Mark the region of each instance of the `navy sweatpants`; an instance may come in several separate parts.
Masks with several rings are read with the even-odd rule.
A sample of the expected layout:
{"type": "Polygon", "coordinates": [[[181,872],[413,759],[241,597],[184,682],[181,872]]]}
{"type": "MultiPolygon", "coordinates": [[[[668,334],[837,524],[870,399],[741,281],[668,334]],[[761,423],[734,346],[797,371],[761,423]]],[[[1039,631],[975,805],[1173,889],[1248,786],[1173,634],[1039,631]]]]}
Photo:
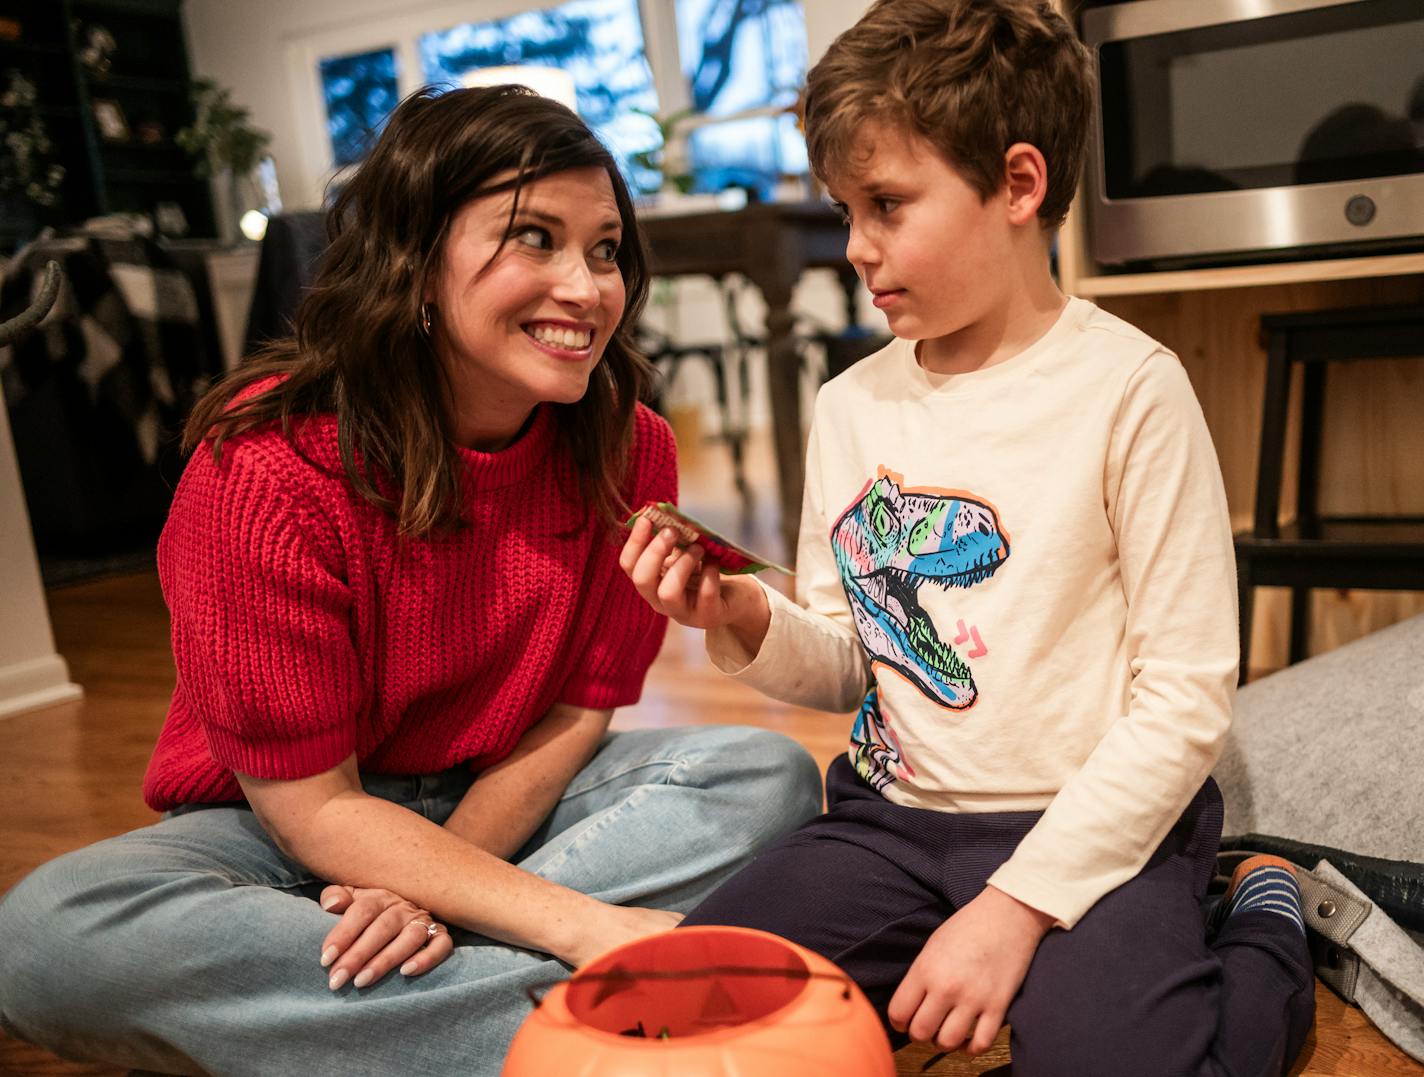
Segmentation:
{"type": "MultiPolygon", "coordinates": [[[[1209,779],[1140,874],[1103,898],[1070,931],[1052,930],[1040,946],[1008,1014],[1014,1077],[1196,1077],[1202,1075],[1253,1077],[1283,1075],[1302,1047],[1314,1015],[1314,977],[1306,941],[1296,925],[1271,911],[1243,912],[1208,939],[1201,906],[1213,872],[1222,821],[1221,795],[1209,779]]],[[[773,931],[831,959],[853,977],[883,1017],[891,997],[930,933],[978,894],[1040,816],[1037,812],[954,814],[892,805],[858,777],[843,755],[827,771],[828,811],[767,850],[691,912],[683,924],[731,924],[773,931]]]]}

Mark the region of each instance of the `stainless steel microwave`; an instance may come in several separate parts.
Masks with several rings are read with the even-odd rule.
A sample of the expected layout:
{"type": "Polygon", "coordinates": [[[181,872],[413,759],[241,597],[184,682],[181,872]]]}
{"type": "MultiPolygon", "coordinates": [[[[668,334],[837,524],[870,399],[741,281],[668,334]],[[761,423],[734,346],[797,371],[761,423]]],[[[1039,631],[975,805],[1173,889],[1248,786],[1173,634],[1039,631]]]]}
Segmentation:
{"type": "Polygon", "coordinates": [[[1083,38],[1097,56],[1099,96],[1085,178],[1090,254],[1109,266],[1220,264],[1424,247],[1424,0],[1137,0],[1086,10],[1082,17],[1083,38]]]}

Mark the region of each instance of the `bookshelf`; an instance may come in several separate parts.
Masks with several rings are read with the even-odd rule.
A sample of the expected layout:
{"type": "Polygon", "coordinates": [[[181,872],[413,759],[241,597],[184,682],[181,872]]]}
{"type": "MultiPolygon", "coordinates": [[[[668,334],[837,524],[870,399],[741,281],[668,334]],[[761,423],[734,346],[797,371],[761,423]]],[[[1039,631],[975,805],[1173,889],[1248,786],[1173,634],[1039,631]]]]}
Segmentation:
{"type": "MultiPolygon", "coordinates": [[[[180,0],[0,0],[0,93],[16,72],[36,88],[34,110],[54,148],[49,158],[66,169],[54,206],[39,206],[16,191],[0,192],[0,250],[11,251],[46,225],[64,225],[107,213],[136,213],[151,217],[159,204],[170,203],[181,209],[190,236],[213,236],[215,221],[208,182],[193,175],[191,158],[175,143],[174,134],[192,121],[187,53],[180,0]]],[[[18,120],[19,109],[0,107],[0,119],[18,120]]]]}

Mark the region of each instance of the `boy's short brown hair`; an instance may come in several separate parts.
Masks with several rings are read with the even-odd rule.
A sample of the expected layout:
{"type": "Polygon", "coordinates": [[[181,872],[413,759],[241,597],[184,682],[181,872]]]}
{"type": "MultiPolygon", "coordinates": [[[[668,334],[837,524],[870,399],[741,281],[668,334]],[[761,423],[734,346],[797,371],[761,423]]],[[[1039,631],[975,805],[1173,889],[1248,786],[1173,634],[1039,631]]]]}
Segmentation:
{"type": "Polygon", "coordinates": [[[858,129],[866,119],[895,124],[928,140],[985,200],[1003,187],[1005,151],[1016,142],[1030,143],[1044,154],[1048,168],[1048,191],[1038,214],[1045,225],[1061,224],[1074,195],[1082,163],[1094,85],[1091,55],[1049,0],[876,0],[863,17],[835,40],[808,76],[803,109],[812,169],[823,178],[855,166],[848,158],[858,129]]]}

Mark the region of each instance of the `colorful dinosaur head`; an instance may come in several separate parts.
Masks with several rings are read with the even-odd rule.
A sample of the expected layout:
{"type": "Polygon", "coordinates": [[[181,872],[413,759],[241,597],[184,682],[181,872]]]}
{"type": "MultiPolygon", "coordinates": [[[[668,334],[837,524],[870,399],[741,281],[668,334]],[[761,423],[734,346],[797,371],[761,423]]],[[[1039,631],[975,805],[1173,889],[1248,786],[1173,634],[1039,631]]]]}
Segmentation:
{"type": "Polygon", "coordinates": [[[832,531],[832,543],[841,577],[861,638],[873,660],[894,667],[941,705],[959,710],[972,704],[977,694],[969,666],[938,633],[933,622],[917,601],[918,590],[927,582],[946,589],[971,587],[992,575],[1009,555],[1009,546],[992,507],[962,495],[904,491],[888,477],[880,477],[838,521],[832,531]]]}

